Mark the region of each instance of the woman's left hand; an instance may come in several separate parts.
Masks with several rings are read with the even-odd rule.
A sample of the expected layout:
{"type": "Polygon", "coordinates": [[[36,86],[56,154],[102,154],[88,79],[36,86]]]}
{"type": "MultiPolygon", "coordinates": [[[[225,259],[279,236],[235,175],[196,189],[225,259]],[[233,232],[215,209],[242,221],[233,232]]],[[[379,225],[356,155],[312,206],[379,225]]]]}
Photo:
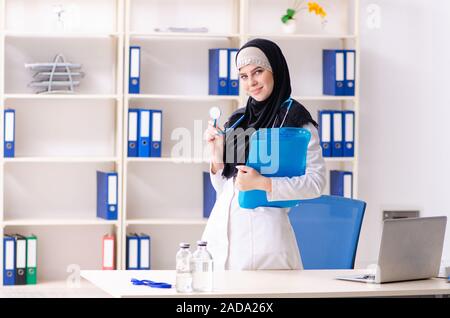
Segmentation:
{"type": "Polygon", "coordinates": [[[242,191],[257,190],[261,190],[271,192],[271,179],[263,176],[256,170],[250,167],[242,165],[243,166],[235,166],[239,170],[235,181],[235,185],[238,190],[242,191]]]}

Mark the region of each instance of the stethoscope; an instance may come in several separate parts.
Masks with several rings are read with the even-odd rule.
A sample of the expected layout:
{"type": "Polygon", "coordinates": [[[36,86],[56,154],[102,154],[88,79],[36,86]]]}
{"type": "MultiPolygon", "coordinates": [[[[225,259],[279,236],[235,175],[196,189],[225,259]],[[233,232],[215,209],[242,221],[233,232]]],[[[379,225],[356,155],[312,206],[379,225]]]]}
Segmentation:
{"type": "MultiPolygon", "coordinates": [[[[210,116],[213,120],[214,122],[213,124],[215,128],[217,125],[217,121],[222,113],[218,107],[212,107],[210,110],[210,116]]],[[[288,99],[284,101],[281,105],[282,108],[286,103],[288,104],[286,113],[280,126],[282,128],[284,124],[291,107],[293,102],[293,100],[290,96],[288,99]]],[[[225,128],[225,131],[219,130],[218,134],[225,135],[226,135],[228,131],[232,130],[237,127],[238,124],[244,119],[245,115],[244,113],[232,126],[225,128]]],[[[278,120],[278,114],[273,124],[272,128],[274,128],[275,124],[278,120]]]]}

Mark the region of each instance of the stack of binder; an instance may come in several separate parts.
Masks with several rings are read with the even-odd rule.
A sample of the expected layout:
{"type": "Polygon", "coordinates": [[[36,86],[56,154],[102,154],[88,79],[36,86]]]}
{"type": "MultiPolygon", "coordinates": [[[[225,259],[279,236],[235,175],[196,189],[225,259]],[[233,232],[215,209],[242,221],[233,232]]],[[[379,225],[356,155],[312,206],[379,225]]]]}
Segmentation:
{"type": "Polygon", "coordinates": [[[355,116],[354,111],[321,110],[318,114],[319,122],[319,134],[324,158],[325,157],[354,157],[354,143],[355,121],[355,116]]]}
{"type": "Polygon", "coordinates": [[[331,170],[330,173],[330,195],[334,195],[349,198],[353,198],[353,174],[351,171],[347,171],[331,170]]]}
{"type": "Polygon", "coordinates": [[[3,267],[3,285],[16,285],[37,284],[37,237],[33,235],[26,237],[19,234],[14,235],[5,235],[3,245],[3,258],[4,262],[3,267]]]}
{"type": "Polygon", "coordinates": [[[228,48],[209,49],[209,95],[239,95],[239,76],[235,61],[238,49],[228,48]]]}
{"type": "Polygon", "coordinates": [[[117,172],[107,172],[97,171],[97,217],[102,218],[108,220],[118,220],[118,204],[117,200],[118,196],[118,176],[117,172]]]}
{"type": "Polygon", "coordinates": [[[354,96],[355,92],[355,50],[323,50],[323,95],[346,96],[354,96]]]}
{"type": "Polygon", "coordinates": [[[14,157],[15,155],[15,110],[11,109],[5,109],[4,112],[4,157],[7,158],[14,157]]]}
{"type": "Polygon", "coordinates": [[[203,217],[208,219],[210,215],[216,201],[216,192],[212,185],[209,172],[203,172],[203,217]]]}
{"type": "Polygon", "coordinates": [[[150,236],[146,234],[141,234],[133,233],[127,235],[126,240],[126,270],[148,270],[151,268],[150,263],[150,251],[151,247],[150,242],[150,236]]]}
{"type": "Polygon", "coordinates": [[[162,110],[146,109],[129,109],[128,116],[128,157],[161,157],[162,149],[162,110]]]}

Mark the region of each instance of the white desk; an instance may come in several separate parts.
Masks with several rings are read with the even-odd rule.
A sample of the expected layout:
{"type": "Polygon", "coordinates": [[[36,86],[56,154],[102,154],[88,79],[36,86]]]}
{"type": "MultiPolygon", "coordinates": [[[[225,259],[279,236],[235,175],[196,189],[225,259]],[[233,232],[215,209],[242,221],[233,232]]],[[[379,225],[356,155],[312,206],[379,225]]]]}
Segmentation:
{"type": "Polygon", "coordinates": [[[81,276],[114,297],[229,297],[252,298],[285,297],[289,298],[312,297],[358,297],[440,295],[450,295],[450,284],[444,279],[434,279],[405,282],[381,284],[369,284],[336,280],[335,277],[345,275],[360,273],[362,271],[354,270],[274,271],[227,271],[214,273],[214,291],[210,293],[193,293],[185,294],[176,292],[175,288],[169,289],[159,289],[146,286],[135,286],[130,283],[131,278],[146,279],[174,284],[175,280],[175,271],[155,271],[81,271],[81,276]]]}

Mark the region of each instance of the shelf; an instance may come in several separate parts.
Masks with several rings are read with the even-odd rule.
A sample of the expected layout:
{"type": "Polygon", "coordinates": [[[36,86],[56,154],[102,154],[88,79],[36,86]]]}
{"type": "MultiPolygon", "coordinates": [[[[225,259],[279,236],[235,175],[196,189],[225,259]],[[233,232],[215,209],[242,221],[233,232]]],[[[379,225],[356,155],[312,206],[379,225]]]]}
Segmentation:
{"type": "Polygon", "coordinates": [[[14,158],[5,158],[2,160],[6,163],[86,163],[107,162],[118,162],[120,158],[114,157],[16,157],[14,158]]]}
{"type": "Polygon", "coordinates": [[[355,162],[355,158],[353,157],[324,157],[325,162],[355,162]]]}
{"type": "Polygon", "coordinates": [[[195,164],[210,163],[209,159],[197,158],[165,158],[145,157],[130,157],[126,158],[127,162],[149,162],[170,163],[182,163],[195,164]]]}
{"type": "Polygon", "coordinates": [[[203,95],[205,96],[197,95],[169,95],[147,94],[126,94],[127,98],[131,100],[134,99],[150,99],[173,100],[178,100],[201,101],[211,102],[220,101],[233,101],[238,102],[240,101],[239,96],[214,95],[203,95]]]}
{"type": "MultiPolygon", "coordinates": [[[[240,96],[214,95],[207,95],[203,96],[199,95],[183,95],[145,94],[128,94],[126,95],[129,100],[138,99],[148,99],[171,100],[178,100],[201,101],[212,101],[210,102],[219,101],[231,101],[240,102],[240,96]]],[[[356,96],[332,96],[322,95],[314,96],[300,95],[298,96],[293,96],[294,99],[299,100],[336,101],[344,101],[342,100],[354,101],[356,96]]]]}
{"type": "Polygon", "coordinates": [[[61,99],[74,100],[78,100],[87,99],[85,100],[114,99],[118,100],[121,98],[119,95],[109,94],[51,94],[5,94],[3,99],[16,99],[39,100],[52,100],[52,99],[56,100],[61,99]]]}
{"type": "Polygon", "coordinates": [[[193,219],[185,218],[180,219],[160,218],[155,218],[153,219],[133,219],[125,221],[127,226],[130,225],[206,225],[208,219],[197,219],[191,218],[193,219]]]}
{"type": "Polygon", "coordinates": [[[106,38],[110,37],[112,38],[117,37],[121,35],[120,33],[90,33],[68,32],[53,32],[55,33],[50,32],[46,33],[32,32],[5,31],[4,33],[6,37],[17,38],[19,37],[24,38],[94,38],[92,39],[99,38],[106,38]]]}
{"type": "Polygon", "coordinates": [[[311,96],[305,96],[299,95],[301,96],[293,96],[292,98],[296,100],[302,101],[356,101],[355,96],[329,96],[325,95],[311,96]]]}
{"type": "Polygon", "coordinates": [[[118,225],[118,220],[105,220],[97,218],[88,219],[84,218],[85,219],[23,219],[7,220],[0,223],[4,226],[48,226],[81,225],[118,225]]]}
{"type": "Polygon", "coordinates": [[[191,33],[185,32],[187,33],[175,32],[158,32],[148,33],[130,32],[130,38],[156,39],[161,40],[159,39],[172,40],[187,40],[185,39],[191,40],[195,39],[200,40],[208,40],[214,38],[220,38],[239,39],[240,35],[236,33],[229,34],[223,33],[191,33]]]}
{"type": "Polygon", "coordinates": [[[346,34],[340,34],[336,35],[330,34],[248,34],[247,36],[250,38],[260,38],[277,39],[284,40],[282,39],[305,40],[352,40],[356,39],[356,35],[346,34]]]}
{"type": "MultiPolygon", "coordinates": [[[[144,162],[175,163],[180,163],[195,164],[210,163],[209,159],[193,158],[148,158],[128,157],[126,162],[144,162]]],[[[354,162],[356,158],[352,157],[324,157],[325,162],[354,162]]]]}

